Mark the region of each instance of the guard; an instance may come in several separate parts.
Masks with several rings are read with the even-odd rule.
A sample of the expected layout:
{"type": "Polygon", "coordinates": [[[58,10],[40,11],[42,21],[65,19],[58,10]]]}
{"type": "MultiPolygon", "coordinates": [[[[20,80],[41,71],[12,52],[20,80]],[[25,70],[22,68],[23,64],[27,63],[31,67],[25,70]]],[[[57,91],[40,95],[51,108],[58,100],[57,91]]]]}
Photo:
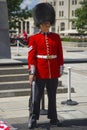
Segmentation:
{"type": "Polygon", "coordinates": [[[56,106],[56,92],[58,84],[58,79],[63,73],[63,63],[64,65],[63,55],[62,44],[59,35],[55,33],[49,31],[51,25],[54,25],[55,21],[55,13],[54,9],[51,4],[47,3],[40,3],[35,6],[33,10],[33,16],[35,24],[40,30],[38,33],[31,36],[28,43],[28,61],[29,79],[30,85],[32,88],[32,83],[34,79],[35,81],[35,88],[34,93],[35,91],[35,96],[33,106],[33,110],[31,115],[30,113],[29,121],[28,125],[29,129],[37,127],[37,120],[39,119],[40,109],[40,101],[42,97],[44,90],[45,86],[47,90],[48,100],[48,117],[50,120],[50,125],[55,125],[60,126],[61,124],[58,119],[57,115],[56,106]]]}

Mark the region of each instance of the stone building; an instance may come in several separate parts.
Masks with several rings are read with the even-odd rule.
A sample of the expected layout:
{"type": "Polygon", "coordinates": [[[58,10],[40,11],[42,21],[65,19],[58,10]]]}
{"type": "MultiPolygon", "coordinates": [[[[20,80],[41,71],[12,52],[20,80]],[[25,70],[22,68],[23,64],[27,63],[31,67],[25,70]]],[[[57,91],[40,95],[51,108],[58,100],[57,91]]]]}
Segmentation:
{"type": "MultiPolygon", "coordinates": [[[[47,2],[51,3],[54,7],[56,12],[56,21],[54,26],[50,28],[52,29],[51,30],[57,33],[60,33],[61,31],[68,30],[76,30],[75,24],[73,20],[73,22],[69,20],[77,18],[75,16],[75,10],[81,6],[80,3],[80,2],[84,0],[40,0],[40,2],[47,2]]],[[[17,31],[20,33],[24,32],[23,31],[23,30],[27,30],[25,31],[30,35],[38,30],[39,29],[35,28],[33,21],[33,20],[34,19],[30,18],[28,19],[23,22],[22,21],[18,24],[20,24],[20,29],[17,31]]]]}

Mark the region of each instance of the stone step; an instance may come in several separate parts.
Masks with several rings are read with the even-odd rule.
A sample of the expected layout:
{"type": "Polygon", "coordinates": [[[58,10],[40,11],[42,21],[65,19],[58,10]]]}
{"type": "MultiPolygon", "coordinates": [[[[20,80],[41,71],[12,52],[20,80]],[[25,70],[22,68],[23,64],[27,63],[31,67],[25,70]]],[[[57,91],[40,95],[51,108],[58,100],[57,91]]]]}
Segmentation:
{"type": "Polygon", "coordinates": [[[20,89],[25,88],[23,89],[28,88],[29,88],[29,81],[27,79],[26,81],[22,80],[24,81],[19,81],[11,82],[13,81],[9,82],[0,82],[0,91],[3,90],[17,89],[20,89]]]}
{"type": "MultiPolygon", "coordinates": [[[[0,90],[5,90],[16,89],[29,88],[30,87],[29,84],[29,80],[19,80],[21,81],[17,80],[19,81],[15,80],[17,81],[9,80],[11,81],[6,82],[8,81],[2,82],[0,82],[0,90]]],[[[64,86],[62,84],[62,81],[59,81],[58,87],[60,86],[64,86]]]]}
{"type": "MultiPolygon", "coordinates": [[[[30,95],[31,91],[31,89],[30,88],[27,88],[23,89],[18,89],[12,90],[14,89],[6,90],[1,90],[0,93],[0,98],[6,97],[10,97],[21,96],[26,96],[30,95]]],[[[57,92],[58,93],[67,93],[67,91],[68,91],[66,87],[58,87],[57,92]]],[[[72,88],[71,87],[71,92],[74,93],[74,89],[72,88]]],[[[45,95],[47,93],[45,90],[45,95]]]]}
{"type": "Polygon", "coordinates": [[[6,97],[10,97],[21,96],[26,96],[30,94],[30,89],[28,88],[29,89],[26,88],[24,89],[18,89],[12,90],[14,89],[6,90],[1,90],[0,93],[0,98],[6,97]]]}
{"type": "Polygon", "coordinates": [[[17,74],[28,74],[28,70],[27,66],[22,66],[24,65],[20,66],[10,66],[6,67],[4,66],[0,66],[0,75],[4,75],[17,74]]]}
{"type": "Polygon", "coordinates": [[[16,69],[12,68],[14,69],[12,69],[8,68],[10,69],[2,70],[4,69],[0,70],[0,75],[4,75],[15,74],[24,74],[28,73],[28,70],[24,68],[18,69],[20,68],[16,69]]]}
{"type": "Polygon", "coordinates": [[[26,80],[24,81],[28,80],[28,73],[24,73],[26,74],[14,74],[4,75],[0,75],[0,83],[5,82],[9,82],[12,81],[10,82],[17,81],[21,81],[26,80]]]}
{"type": "MultiPolygon", "coordinates": [[[[28,70],[26,66],[11,66],[9,67],[0,67],[0,98],[4,97],[8,97],[21,96],[25,96],[29,95],[31,91],[28,78],[29,73],[28,75],[28,70]]],[[[67,93],[68,90],[66,89],[68,88],[62,85],[62,81],[59,81],[59,85],[57,91],[57,93],[67,93]]],[[[71,92],[74,92],[74,88],[71,88],[71,92]]]]}

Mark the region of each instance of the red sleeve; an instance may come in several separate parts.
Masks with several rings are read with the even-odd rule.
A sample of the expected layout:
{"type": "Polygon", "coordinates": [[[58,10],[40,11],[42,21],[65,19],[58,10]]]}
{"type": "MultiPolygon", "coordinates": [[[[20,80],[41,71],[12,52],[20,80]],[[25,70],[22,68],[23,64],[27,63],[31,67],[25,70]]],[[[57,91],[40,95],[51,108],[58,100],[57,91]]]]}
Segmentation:
{"type": "Polygon", "coordinates": [[[36,64],[36,44],[34,38],[34,36],[32,36],[29,38],[28,45],[28,70],[31,70],[32,69],[31,66],[34,67],[35,70],[36,64]]]}
{"type": "Polygon", "coordinates": [[[63,52],[62,43],[60,38],[58,34],[58,56],[60,65],[63,65],[64,63],[63,52]]]}

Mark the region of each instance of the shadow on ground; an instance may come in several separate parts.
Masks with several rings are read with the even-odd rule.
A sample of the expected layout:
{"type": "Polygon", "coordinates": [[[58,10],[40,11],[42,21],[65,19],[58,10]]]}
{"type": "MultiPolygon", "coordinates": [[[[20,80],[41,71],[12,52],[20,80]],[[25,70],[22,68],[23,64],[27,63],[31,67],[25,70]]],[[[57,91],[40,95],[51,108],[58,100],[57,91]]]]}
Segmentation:
{"type": "MultiPolygon", "coordinates": [[[[46,122],[38,123],[38,128],[33,129],[36,130],[87,130],[87,119],[81,119],[77,120],[78,119],[74,120],[63,120],[62,123],[62,127],[57,127],[53,126],[55,127],[50,126],[49,122],[46,122]]],[[[27,123],[23,123],[23,121],[22,119],[22,123],[18,123],[14,124],[13,122],[12,126],[15,128],[17,128],[17,130],[29,130],[27,126],[27,123]]]]}

